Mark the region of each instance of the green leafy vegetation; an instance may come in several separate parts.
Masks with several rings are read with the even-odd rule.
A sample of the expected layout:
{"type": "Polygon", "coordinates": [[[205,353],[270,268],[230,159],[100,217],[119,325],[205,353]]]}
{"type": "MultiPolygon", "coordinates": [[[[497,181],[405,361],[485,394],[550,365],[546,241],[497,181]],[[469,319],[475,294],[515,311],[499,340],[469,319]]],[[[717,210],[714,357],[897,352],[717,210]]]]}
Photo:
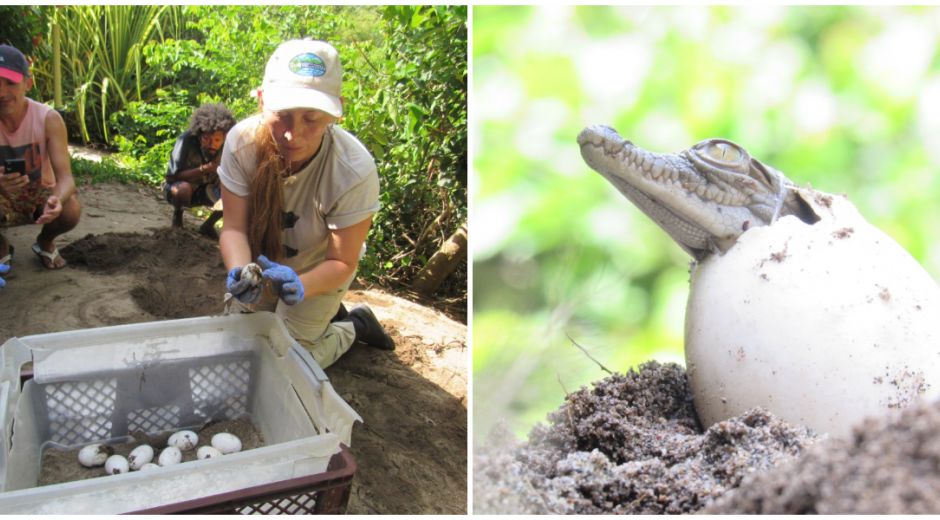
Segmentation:
{"type": "MultiPolygon", "coordinates": [[[[467,15],[466,6],[111,6],[72,6],[40,9],[44,34],[60,29],[64,113],[71,140],[105,147],[116,152],[117,163],[99,168],[80,162],[75,169],[103,179],[123,177],[160,185],[175,138],[187,127],[192,110],[205,102],[224,102],[240,120],[257,112],[257,100],[248,94],[261,85],[265,63],[278,44],[289,39],[310,38],[330,41],[339,51],[344,67],[344,118],[340,124],[358,137],[375,156],[383,188],[380,209],[369,240],[370,254],[362,260],[360,275],[385,285],[407,285],[445,239],[467,221],[466,165],[467,15]],[[126,173],[111,168],[119,163],[126,173]]],[[[30,96],[49,103],[54,98],[53,48],[47,36],[32,51],[37,86],[30,96]]],[[[465,261],[439,292],[443,297],[466,301],[467,271],[465,261]]]]}
{"type": "Polygon", "coordinates": [[[608,369],[623,371],[649,359],[682,361],[689,258],[670,238],[581,160],[575,136],[588,124],[607,124],[642,147],[661,152],[678,152],[707,137],[726,137],[743,145],[752,155],[783,171],[795,183],[835,193],[845,193],[869,220],[895,238],[940,279],[940,175],[940,66],[936,58],[940,41],[932,25],[940,14],[936,7],[803,6],[799,7],[515,7],[481,6],[474,9],[474,135],[479,136],[474,157],[474,298],[473,351],[475,431],[480,439],[496,420],[504,419],[521,435],[562,402],[565,394],[606,374],[572,342],[579,344],[608,369]]]}

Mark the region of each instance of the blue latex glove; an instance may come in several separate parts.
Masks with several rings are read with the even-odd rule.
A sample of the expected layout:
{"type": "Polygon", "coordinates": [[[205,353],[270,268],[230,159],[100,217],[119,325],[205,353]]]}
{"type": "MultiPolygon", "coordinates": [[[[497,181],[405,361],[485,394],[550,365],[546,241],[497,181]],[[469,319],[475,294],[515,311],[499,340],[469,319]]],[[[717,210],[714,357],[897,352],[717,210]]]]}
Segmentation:
{"type": "MultiPolygon", "coordinates": [[[[9,272],[11,266],[6,264],[0,264],[0,276],[9,272]]],[[[0,288],[5,287],[6,283],[1,277],[0,280],[0,288]]]]}
{"type": "Polygon", "coordinates": [[[296,272],[292,269],[286,266],[271,261],[263,255],[260,255],[257,260],[258,265],[262,268],[262,275],[263,279],[271,280],[272,288],[283,301],[289,305],[294,305],[302,301],[304,297],[304,290],[303,285],[296,272]]]}
{"type": "Polygon", "coordinates": [[[262,285],[253,285],[247,280],[242,280],[241,275],[242,267],[235,267],[229,271],[227,279],[227,290],[242,303],[249,304],[254,304],[259,301],[262,293],[262,285]]]}

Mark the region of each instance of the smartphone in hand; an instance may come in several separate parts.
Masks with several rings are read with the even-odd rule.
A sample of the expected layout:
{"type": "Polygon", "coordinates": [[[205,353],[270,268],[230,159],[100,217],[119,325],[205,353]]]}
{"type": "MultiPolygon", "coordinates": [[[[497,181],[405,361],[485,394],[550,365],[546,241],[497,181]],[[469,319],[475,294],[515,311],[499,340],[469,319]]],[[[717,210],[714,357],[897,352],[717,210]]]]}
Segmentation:
{"type": "MultiPolygon", "coordinates": [[[[21,158],[9,158],[3,160],[4,168],[6,173],[9,174],[13,173],[26,174],[26,166],[25,159],[21,158]]],[[[34,172],[30,172],[29,178],[30,182],[36,181],[41,175],[41,170],[37,170],[34,172]]]]}

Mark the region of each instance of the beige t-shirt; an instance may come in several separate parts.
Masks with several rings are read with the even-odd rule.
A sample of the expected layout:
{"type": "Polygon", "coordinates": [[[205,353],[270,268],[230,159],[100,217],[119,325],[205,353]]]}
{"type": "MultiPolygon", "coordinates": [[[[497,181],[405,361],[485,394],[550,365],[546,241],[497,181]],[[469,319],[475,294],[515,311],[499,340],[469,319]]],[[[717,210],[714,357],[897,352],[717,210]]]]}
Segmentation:
{"type": "MultiPolygon", "coordinates": [[[[352,134],[333,124],[324,135],[322,145],[316,156],[305,168],[284,181],[284,212],[295,216],[294,226],[284,229],[283,243],[289,252],[296,250],[296,255],[286,257],[283,263],[299,273],[308,271],[324,260],[330,231],[351,226],[364,220],[379,210],[379,181],[374,159],[361,142],[352,134]]],[[[250,183],[256,174],[257,152],[253,135],[261,123],[261,116],[257,115],[240,122],[228,132],[218,172],[221,182],[233,195],[248,196],[250,183]]]]}

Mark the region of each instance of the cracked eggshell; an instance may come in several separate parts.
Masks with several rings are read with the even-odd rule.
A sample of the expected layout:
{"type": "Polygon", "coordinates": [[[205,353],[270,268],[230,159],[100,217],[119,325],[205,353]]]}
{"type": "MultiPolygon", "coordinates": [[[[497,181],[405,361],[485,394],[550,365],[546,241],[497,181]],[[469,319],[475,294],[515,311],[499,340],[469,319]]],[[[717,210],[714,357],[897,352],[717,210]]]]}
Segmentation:
{"type": "Polygon", "coordinates": [[[187,451],[194,448],[198,442],[198,436],[195,432],[188,430],[182,430],[170,435],[166,445],[175,447],[182,451],[187,451]]]}
{"type": "Polygon", "coordinates": [[[102,466],[114,452],[113,448],[101,443],[96,443],[85,446],[81,448],[78,455],[78,459],[81,464],[87,468],[102,466]]]}
{"type": "Polygon", "coordinates": [[[722,256],[711,255],[694,268],[686,316],[686,358],[689,381],[699,417],[705,427],[760,406],[788,422],[805,425],[817,431],[842,436],[863,417],[906,406],[918,397],[934,398],[940,389],[940,290],[923,268],[899,244],[865,221],[845,198],[800,190],[821,221],[809,225],[789,215],[769,226],[752,228],[741,235],[737,243],[722,256]]]}
{"type": "Polygon", "coordinates": [[[112,455],[105,461],[105,473],[112,475],[127,473],[129,470],[129,464],[127,459],[120,455],[112,455]]]}
{"type": "Polygon", "coordinates": [[[146,464],[151,463],[154,457],[154,451],[152,447],[146,444],[143,444],[133,449],[128,456],[128,460],[130,469],[136,471],[141,469],[146,464]]]}
{"type": "Polygon", "coordinates": [[[158,460],[158,464],[164,467],[179,464],[182,459],[182,454],[178,447],[170,446],[161,451],[158,460]]]}
{"type": "Polygon", "coordinates": [[[211,440],[211,445],[223,454],[228,454],[237,452],[242,449],[242,444],[239,438],[232,434],[223,432],[214,435],[211,440]]]}

